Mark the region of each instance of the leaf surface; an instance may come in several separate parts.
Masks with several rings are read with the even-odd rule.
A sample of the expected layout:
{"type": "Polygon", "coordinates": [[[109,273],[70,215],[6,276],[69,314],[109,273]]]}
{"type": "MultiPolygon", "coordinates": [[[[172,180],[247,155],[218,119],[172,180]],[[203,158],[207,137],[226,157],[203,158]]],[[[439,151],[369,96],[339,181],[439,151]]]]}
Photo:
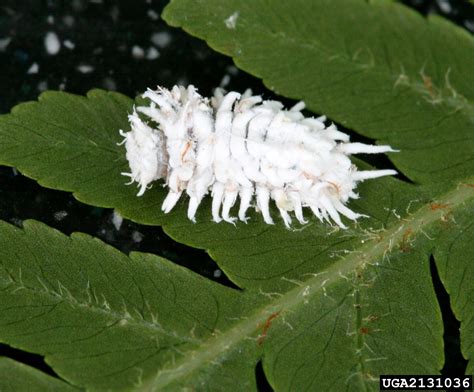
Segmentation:
{"type": "Polygon", "coordinates": [[[232,57],[238,67],[262,79],[269,88],[284,96],[304,100],[309,108],[364,135],[402,150],[404,154],[391,154],[390,158],[403,173],[417,183],[430,184],[472,175],[472,166],[474,158],[474,86],[472,72],[474,68],[474,39],[468,32],[437,16],[426,18],[397,2],[356,0],[274,1],[257,0],[253,2],[208,0],[172,0],[165,10],[163,16],[167,22],[205,40],[214,49],[232,57]],[[235,27],[225,23],[232,14],[236,17],[235,27]],[[456,155],[446,160],[451,151],[456,151],[456,155]]]}
{"type": "MultiPolygon", "coordinates": [[[[243,390],[255,389],[253,368],[263,351],[265,370],[270,381],[279,389],[313,388],[317,385],[329,390],[342,388],[351,374],[350,386],[353,390],[378,388],[373,376],[387,371],[405,373],[434,373],[442,366],[442,324],[430,277],[428,260],[434,239],[449,233],[449,225],[469,233],[473,191],[468,186],[447,195],[441,202],[452,206],[448,222],[444,211],[421,208],[402,224],[395,226],[357,250],[350,252],[323,270],[294,281],[288,278],[291,288],[273,293],[226,289],[156,256],[134,253],[129,258],[97,240],[82,234],[75,234],[69,238],[36,222],[27,221],[24,230],[2,223],[0,229],[1,291],[2,319],[0,337],[8,344],[45,355],[48,362],[63,377],[81,387],[150,390],[197,385],[231,386],[242,376],[246,381],[239,384],[243,390]]],[[[467,302],[472,289],[472,269],[467,269],[464,287],[458,287],[458,296],[464,299],[457,313],[468,329],[471,303],[467,302]]],[[[467,265],[473,250],[468,248],[450,265],[442,268],[456,277],[460,265],[467,265]]],[[[466,357],[471,355],[467,330],[466,357]]]]}
{"type": "MultiPolygon", "coordinates": [[[[255,389],[253,368],[263,352],[265,369],[271,383],[279,389],[321,388],[338,390],[348,384],[351,390],[379,388],[374,375],[385,372],[434,373],[442,366],[442,324],[429,273],[428,259],[433,237],[446,232],[440,211],[422,210],[405,223],[406,231],[388,230],[385,237],[346,256],[321,272],[295,283],[294,287],[279,295],[249,290],[242,292],[220,286],[156,256],[136,253],[128,257],[84,233],[68,237],[37,222],[27,221],[23,230],[4,223],[0,224],[0,269],[1,340],[14,346],[45,355],[48,363],[63,377],[76,385],[96,389],[172,390],[196,385],[218,389],[225,386],[247,390],[255,389]],[[423,220],[425,234],[407,239],[406,230],[419,226],[423,220]],[[385,255],[388,238],[400,250],[385,255]]],[[[443,200],[457,206],[453,218],[459,228],[473,225],[465,213],[473,208],[471,189],[463,187],[463,192],[453,192],[443,200]]],[[[472,281],[468,273],[463,293],[472,291],[472,281]]]]}
{"type": "MultiPolygon", "coordinates": [[[[237,347],[230,346],[225,358],[219,359],[222,349],[218,344],[205,348],[206,341],[228,329],[241,314],[251,314],[258,309],[259,299],[211,282],[155,255],[133,253],[129,257],[94,238],[83,234],[74,234],[68,237],[37,222],[26,220],[24,231],[2,222],[0,226],[0,311],[2,315],[0,323],[0,340],[17,347],[45,355],[47,361],[60,375],[74,384],[94,389],[127,389],[148,390],[149,384],[154,388],[160,369],[164,372],[180,372],[178,364],[181,360],[192,370],[195,353],[199,348],[202,355],[217,361],[232,362],[237,354],[243,360],[258,347],[250,340],[245,340],[239,330],[234,331],[241,344],[237,347]]],[[[239,374],[247,374],[246,382],[240,383],[242,390],[254,387],[253,364],[251,360],[238,365],[239,374]]],[[[202,358],[199,367],[195,367],[194,382],[204,374],[209,378],[219,367],[206,368],[202,358]]],[[[230,370],[224,375],[214,375],[216,384],[236,381],[230,370]]]]}
{"type": "MultiPolygon", "coordinates": [[[[160,215],[157,207],[164,194],[157,186],[143,198],[138,198],[122,183],[123,151],[114,139],[100,136],[83,152],[89,163],[96,162],[96,176],[74,175],[72,162],[63,166],[63,171],[43,170],[33,174],[48,185],[76,191],[77,197],[92,204],[116,207],[127,216],[148,223],[163,223],[168,231],[183,241],[210,249],[211,254],[231,278],[247,290],[242,293],[222,288],[154,256],[132,254],[130,259],[86,236],[74,234],[71,240],[38,224],[27,224],[25,231],[4,226],[0,245],[5,285],[0,303],[12,310],[10,318],[0,330],[0,337],[9,344],[44,355],[58,373],[75,385],[96,388],[174,389],[191,385],[233,386],[239,378],[243,390],[255,389],[253,367],[262,356],[267,377],[277,389],[306,388],[321,385],[329,389],[339,389],[349,385],[352,390],[377,388],[374,376],[381,373],[436,373],[443,366],[442,323],[430,277],[428,259],[434,248],[443,249],[442,236],[455,237],[467,230],[472,221],[473,195],[472,180],[463,180],[443,193],[402,183],[390,178],[364,184],[355,208],[372,216],[360,227],[352,227],[346,231],[328,231],[328,227],[314,222],[298,230],[288,231],[281,225],[265,226],[254,216],[251,224],[235,226],[206,223],[207,210],[200,213],[198,225],[189,224],[182,208],[166,217],[160,215]],[[102,165],[106,165],[112,187],[101,181],[102,165]],[[93,150],[103,146],[116,152],[105,157],[93,150]],[[176,296],[184,301],[177,312],[176,296]]],[[[472,358],[471,327],[472,303],[466,300],[472,291],[472,269],[467,268],[473,248],[467,242],[459,257],[441,270],[443,281],[459,295],[454,309],[463,326],[463,349],[467,358],[472,358]]],[[[42,117],[23,116],[22,107],[0,120],[0,130],[12,129],[5,125],[42,117]]],[[[49,109],[49,97],[59,98],[64,93],[48,94],[39,104],[27,104],[45,116],[49,109]]],[[[17,153],[7,158],[26,172],[34,165],[17,153]]],[[[126,125],[118,123],[95,129],[89,133],[112,132],[126,125]]],[[[61,133],[62,140],[51,148],[73,149],[68,137],[61,133]]],[[[23,126],[14,134],[28,145],[28,126],[23,126]]],[[[115,104],[116,100],[101,91],[94,94],[115,104]]],[[[67,96],[73,102],[83,102],[83,97],[67,96]]],[[[45,140],[49,135],[49,128],[44,126],[45,140]]],[[[49,151],[49,160],[57,156],[49,151]]]]}
{"type": "Polygon", "coordinates": [[[0,357],[0,390],[3,392],[30,391],[72,392],[81,390],[72,387],[66,383],[43,373],[31,367],[5,357],[0,357]]]}

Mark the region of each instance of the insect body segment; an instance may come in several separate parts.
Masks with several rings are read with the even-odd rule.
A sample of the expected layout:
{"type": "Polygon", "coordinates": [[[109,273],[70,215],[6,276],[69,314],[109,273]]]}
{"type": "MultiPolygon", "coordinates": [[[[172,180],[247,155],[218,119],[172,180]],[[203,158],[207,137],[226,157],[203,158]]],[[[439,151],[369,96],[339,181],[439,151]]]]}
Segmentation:
{"type": "Polygon", "coordinates": [[[301,112],[304,107],[302,101],[287,111],[278,101],[263,101],[260,96],[252,96],[249,90],[243,94],[232,92],[225,94],[219,88],[210,100],[199,95],[193,85],[187,87],[175,86],[171,89],[148,90],[143,96],[150,100],[149,106],[138,106],[130,116],[131,132],[123,133],[131,173],[123,173],[140,185],[140,196],[154,180],[163,179],[170,190],[162,205],[163,212],[170,212],[184,192],[189,196],[188,218],[194,222],[196,212],[203,198],[210,192],[212,197],[212,216],[215,223],[222,220],[232,223],[237,219],[247,221],[246,212],[253,202],[267,224],[274,224],[269,209],[270,200],[274,201],[286,226],[292,224],[291,211],[301,224],[307,223],[303,215],[303,207],[309,207],[316,217],[322,221],[333,222],[345,229],[340,214],[354,221],[362,216],[345,206],[349,199],[358,197],[354,190],[358,182],[367,179],[396,174],[395,170],[358,171],[349,159],[350,155],[360,153],[380,153],[394,151],[390,146],[376,146],[349,142],[349,136],[337,130],[335,124],[325,127],[324,118],[305,118],[301,112]],[[240,204],[237,217],[231,216],[231,210],[239,198],[240,204]]]}

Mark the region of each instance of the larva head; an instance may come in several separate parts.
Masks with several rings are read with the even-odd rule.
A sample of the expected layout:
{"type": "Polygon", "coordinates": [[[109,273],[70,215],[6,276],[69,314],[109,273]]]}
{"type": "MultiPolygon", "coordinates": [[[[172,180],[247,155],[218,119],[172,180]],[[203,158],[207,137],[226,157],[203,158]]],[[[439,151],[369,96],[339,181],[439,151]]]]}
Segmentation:
{"type": "Polygon", "coordinates": [[[131,127],[131,131],[126,133],[122,132],[126,149],[126,155],[131,171],[130,173],[121,173],[131,178],[131,182],[137,182],[140,187],[138,194],[140,197],[144,193],[150,183],[156,180],[167,176],[168,166],[168,155],[165,143],[165,136],[160,130],[154,129],[141,119],[135,110],[129,117],[131,127]]]}
{"type": "Polygon", "coordinates": [[[126,156],[131,168],[131,173],[123,173],[131,178],[132,182],[137,181],[140,187],[139,195],[142,195],[150,183],[158,179],[164,179],[170,187],[170,168],[174,168],[174,177],[176,181],[176,191],[183,186],[183,182],[192,174],[192,165],[186,160],[193,159],[188,140],[201,140],[208,137],[214,130],[213,111],[209,104],[208,100],[199,95],[193,86],[184,87],[176,86],[169,90],[160,87],[156,90],[149,90],[142,95],[149,100],[149,105],[137,107],[129,117],[132,130],[127,134],[122,133],[127,151],[126,156]]]}

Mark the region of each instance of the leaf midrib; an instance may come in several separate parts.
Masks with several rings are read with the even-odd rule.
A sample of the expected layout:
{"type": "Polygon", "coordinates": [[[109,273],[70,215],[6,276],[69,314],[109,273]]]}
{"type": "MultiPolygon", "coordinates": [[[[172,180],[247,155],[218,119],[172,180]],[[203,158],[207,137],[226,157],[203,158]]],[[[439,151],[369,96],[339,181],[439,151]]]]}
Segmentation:
{"type": "MultiPolygon", "coordinates": [[[[424,205],[414,213],[403,218],[380,234],[378,238],[367,241],[357,251],[350,254],[331,265],[325,272],[314,276],[275,300],[266,303],[265,307],[257,309],[254,313],[221,334],[206,341],[199,349],[189,352],[174,363],[172,367],[160,370],[156,375],[134,390],[139,391],[149,391],[160,390],[173,382],[184,379],[194,371],[215,362],[217,358],[237,345],[244,339],[249,336],[255,335],[271,314],[282,311],[295,310],[310,298],[323,293],[324,288],[339,281],[349,274],[380,259],[386,254],[398,249],[399,245],[404,241],[404,233],[409,232],[415,236],[428,226],[442,218],[446,212],[441,209],[433,210],[429,203],[424,205]],[[307,292],[309,287],[309,294],[303,296],[303,289],[307,292]]],[[[455,189],[437,198],[437,203],[449,205],[451,211],[457,208],[470,199],[474,197],[474,178],[471,178],[459,183],[455,189]]]]}

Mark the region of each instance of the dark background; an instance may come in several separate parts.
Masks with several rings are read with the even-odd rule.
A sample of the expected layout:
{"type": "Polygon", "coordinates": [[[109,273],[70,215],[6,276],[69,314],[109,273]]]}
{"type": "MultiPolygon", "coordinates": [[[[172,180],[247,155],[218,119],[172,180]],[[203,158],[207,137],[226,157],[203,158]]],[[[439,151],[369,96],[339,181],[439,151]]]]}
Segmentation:
{"type": "MultiPolygon", "coordinates": [[[[231,90],[242,91],[249,87],[269,98],[273,94],[265,89],[261,81],[236,69],[231,59],[214,52],[203,42],[188,35],[180,30],[168,27],[159,16],[167,1],[149,0],[132,1],[80,0],[36,0],[18,1],[0,0],[0,114],[6,113],[15,105],[24,101],[36,99],[40,92],[49,89],[82,94],[95,87],[118,91],[129,96],[134,96],[157,84],[168,86],[191,83],[199,87],[201,94],[210,95],[215,87],[221,85],[231,90]],[[46,50],[44,41],[47,32],[54,32],[61,43],[59,52],[53,55],[46,50]]],[[[140,226],[125,220],[120,227],[115,225],[113,211],[85,205],[77,201],[68,193],[45,189],[10,168],[0,167],[0,218],[19,226],[24,219],[37,219],[68,234],[74,231],[82,231],[98,237],[125,252],[136,250],[159,254],[223,284],[233,286],[206,253],[176,243],[167,237],[160,228],[140,226]]],[[[459,324],[452,314],[447,294],[440,282],[433,262],[432,275],[445,322],[446,363],[443,372],[447,374],[463,374],[466,364],[459,350],[459,324]]],[[[474,33],[474,7],[465,0],[407,0],[402,2],[426,14],[432,12],[443,15],[474,33]]],[[[39,368],[54,375],[40,356],[25,353],[0,343],[0,353],[39,368]]],[[[257,372],[261,390],[269,389],[260,366],[257,372]]],[[[384,168],[391,164],[384,162],[384,168]]]]}

